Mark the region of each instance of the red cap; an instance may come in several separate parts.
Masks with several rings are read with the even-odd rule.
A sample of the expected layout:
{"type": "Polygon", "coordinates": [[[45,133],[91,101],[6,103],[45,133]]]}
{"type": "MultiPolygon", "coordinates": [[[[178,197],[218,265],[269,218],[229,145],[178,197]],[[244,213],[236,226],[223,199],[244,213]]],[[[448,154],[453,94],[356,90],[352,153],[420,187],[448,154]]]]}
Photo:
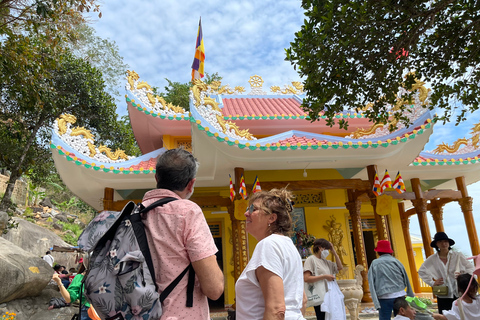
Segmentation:
{"type": "Polygon", "coordinates": [[[374,251],[382,253],[389,253],[389,254],[393,253],[390,242],[387,240],[380,240],[377,242],[377,246],[374,250],[374,251]]]}

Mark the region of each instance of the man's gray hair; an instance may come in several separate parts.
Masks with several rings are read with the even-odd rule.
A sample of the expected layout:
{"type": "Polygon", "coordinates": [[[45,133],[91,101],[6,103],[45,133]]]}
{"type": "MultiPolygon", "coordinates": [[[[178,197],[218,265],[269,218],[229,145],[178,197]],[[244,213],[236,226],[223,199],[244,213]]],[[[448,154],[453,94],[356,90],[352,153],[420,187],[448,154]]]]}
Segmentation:
{"type": "Polygon", "coordinates": [[[192,154],[182,148],[168,150],[157,159],[156,168],[157,188],[167,189],[173,191],[183,191],[191,180],[195,178],[199,164],[192,154]]]}

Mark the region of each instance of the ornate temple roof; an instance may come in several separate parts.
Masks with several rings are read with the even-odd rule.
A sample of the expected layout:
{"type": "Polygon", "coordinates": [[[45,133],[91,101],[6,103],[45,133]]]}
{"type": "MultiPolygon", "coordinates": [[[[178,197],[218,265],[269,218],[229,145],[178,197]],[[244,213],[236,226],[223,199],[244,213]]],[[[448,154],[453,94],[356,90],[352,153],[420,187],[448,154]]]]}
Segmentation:
{"type": "Polygon", "coordinates": [[[197,186],[214,187],[227,186],[227,177],[235,167],[241,167],[248,171],[264,170],[317,169],[334,169],[350,173],[345,178],[367,178],[365,166],[375,164],[379,170],[401,171],[404,181],[414,177],[424,180],[426,187],[451,187],[451,178],[468,173],[467,183],[472,183],[480,179],[477,164],[479,152],[477,148],[478,136],[472,134],[472,139],[459,142],[459,146],[440,146],[436,153],[456,149],[464,154],[438,154],[422,151],[433,131],[434,117],[428,109],[423,107],[428,101],[428,91],[420,82],[416,88],[415,101],[409,105],[408,117],[412,123],[408,128],[399,123],[397,131],[390,132],[387,125],[372,125],[362,113],[347,112],[336,114],[337,119],[345,118],[349,120],[349,130],[328,127],[322,115],[319,121],[311,122],[308,116],[300,107],[303,95],[301,85],[285,86],[284,90],[272,86],[273,95],[265,95],[261,87],[252,85],[252,93],[242,94],[245,90],[240,87],[230,88],[217,83],[209,86],[200,81],[195,82],[191,92],[190,112],[167,103],[160,97],[155,96],[151,87],[134,72],[129,72],[126,99],[129,114],[136,139],[144,155],[137,158],[130,157],[119,151],[114,152],[103,146],[95,146],[93,137],[86,129],[74,127],[75,119],[70,116],[61,116],[55,126],[51,145],[53,156],[62,178],[72,191],[95,208],[100,208],[104,187],[111,187],[118,191],[117,197],[124,198],[131,196],[134,189],[149,189],[154,187],[155,158],[164,151],[164,139],[181,139],[191,141],[192,151],[201,164],[197,177],[197,186]]]}

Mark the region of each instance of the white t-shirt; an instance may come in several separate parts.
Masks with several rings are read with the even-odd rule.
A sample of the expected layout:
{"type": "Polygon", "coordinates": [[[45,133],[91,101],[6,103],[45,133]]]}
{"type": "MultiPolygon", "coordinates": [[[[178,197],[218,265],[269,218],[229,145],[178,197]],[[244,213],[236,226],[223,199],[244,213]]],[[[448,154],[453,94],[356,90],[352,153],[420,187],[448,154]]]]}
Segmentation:
{"type": "Polygon", "coordinates": [[[259,241],[249,262],[237,281],[236,286],[236,320],[259,320],[263,319],[265,308],[265,303],[260,285],[255,274],[255,270],[261,266],[277,275],[283,280],[286,310],[285,317],[286,320],[299,320],[304,319],[301,313],[301,309],[303,300],[303,280],[302,263],[301,258],[291,239],[282,235],[273,234],[259,241]]]}
{"type": "Polygon", "coordinates": [[[53,267],[54,259],[52,255],[45,255],[44,257],[43,255],[43,260],[47,262],[51,267],[53,267]]]}
{"type": "MultiPolygon", "coordinates": [[[[465,315],[465,320],[475,320],[480,319],[480,296],[477,295],[475,299],[471,303],[467,303],[464,301],[462,301],[463,310],[465,315]]],[[[458,300],[457,300],[452,304],[452,309],[447,311],[445,309],[442,314],[449,320],[460,320],[460,314],[459,309],[457,304],[458,300]]]]}

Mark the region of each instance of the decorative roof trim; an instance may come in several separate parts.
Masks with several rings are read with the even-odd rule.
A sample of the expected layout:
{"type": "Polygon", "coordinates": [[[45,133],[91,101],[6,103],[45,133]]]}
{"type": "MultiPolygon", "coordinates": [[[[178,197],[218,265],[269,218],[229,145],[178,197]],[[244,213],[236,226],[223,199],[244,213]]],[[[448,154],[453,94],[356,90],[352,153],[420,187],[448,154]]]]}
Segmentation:
{"type": "MultiPolygon", "coordinates": [[[[204,131],[210,137],[214,137],[219,142],[227,143],[230,146],[236,146],[241,149],[247,148],[253,151],[258,149],[262,151],[272,150],[271,151],[292,149],[290,150],[304,150],[311,149],[315,150],[320,149],[329,149],[327,148],[337,149],[341,148],[346,149],[351,148],[355,149],[362,148],[377,148],[380,146],[385,148],[391,145],[396,145],[416,138],[416,136],[424,133],[426,129],[432,129],[432,119],[427,119],[424,124],[421,125],[419,130],[415,129],[393,139],[387,139],[384,141],[379,140],[377,141],[362,141],[353,139],[345,142],[336,140],[329,141],[325,143],[321,141],[316,144],[309,143],[303,144],[299,143],[292,145],[288,143],[285,145],[281,145],[280,142],[272,143],[269,142],[265,143],[265,140],[271,140],[272,137],[257,140],[255,144],[244,141],[234,140],[219,132],[214,132],[208,127],[202,126],[200,120],[194,121],[200,131],[204,131]]],[[[325,140],[332,139],[330,136],[311,134],[322,138],[325,140]]],[[[278,137],[279,135],[273,136],[278,137]]]]}
{"type": "Polygon", "coordinates": [[[91,160],[86,160],[78,157],[73,153],[66,150],[60,145],[56,145],[51,141],[50,146],[52,152],[57,151],[59,155],[63,156],[67,161],[72,162],[78,166],[83,166],[87,169],[91,169],[95,171],[102,171],[108,173],[121,174],[119,173],[128,174],[132,173],[135,174],[141,174],[139,173],[147,174],[154,173],[157,171],[152,167],[147,168],[149,169],[140,168],[140,170],[134,170],[132,165],[129,167],[120,167],[111,165],[104,163],[99,163],[91,162],[91,160]]]}
{"type": "Polygon", "coordinates": [[[161,119],[172,120],[178,120],[176,121],[185,120],[189,122],[190,118],[189,116],[184,114],[185,113],[179,113],[171,115],[167,115],[158,113],[155,113],[151,108],[143,107],[139,104],[135,103],[135,99],[130,99],[127,94],[126,97],[125,95],[127,104],[128,103],[130,102],[134,108],[138,109],[137,110],[153,117],[157,117],[161,119]]]}

